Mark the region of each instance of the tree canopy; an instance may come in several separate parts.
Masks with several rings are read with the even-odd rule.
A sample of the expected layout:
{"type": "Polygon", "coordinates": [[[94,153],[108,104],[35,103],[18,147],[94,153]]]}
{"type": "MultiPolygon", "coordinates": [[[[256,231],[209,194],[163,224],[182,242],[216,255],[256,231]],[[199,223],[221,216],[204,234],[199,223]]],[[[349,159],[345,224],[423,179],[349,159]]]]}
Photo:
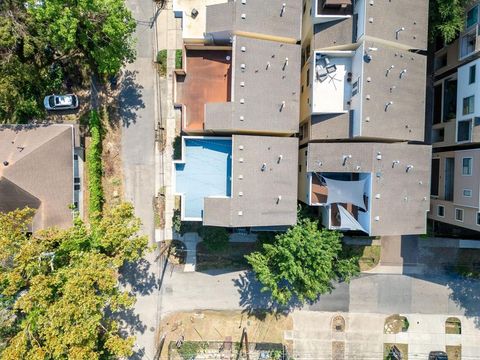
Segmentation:
{"type": "Polygon", "coordinates": [[[283,305],[295,298],[302,302],[316,300],[319,295],[330,292],[334,287],[332,282],[340,280],[347,281],[359,272],[357,259],[342,259],[340,255],[342,250],[341,237],[340,233],[319,228],[318,222],[307,218],[300,217],[296,225],[290,228],[286,233],[278,234],[272,243],[264,243],[261,250],[245,256],[252,267],[256,277],[263,285],[262,291],[270,291],[274,300],[283,305]]]}
{"type": "Polygon", "coordinates": [[[130,11],[126,8],[123,0],[7,0],[0,2],[0,122],[23,122],[44,116],[42,101],[44,96],[50,93],[66,90],[92,73],[109,76],[116,74],[125,63],[133,60],[135,55],[132,35],[136,25],[130,11]]]}
{"type": "Polygon", "coordinates": [[[432,40],[439,36],[443,39],[445,43],[449,43],[455,39],[459,32],[463,30],[465,22],[465,7],[469,2],[469,0],[432,0],[430,3],[430,36],[432,40]]]}
{"type": "Polygon", "coordinates": [[[137,260],[143,255],[147,247],[147,238],[137,235],[140,224],[138,219],[134,218],[132,205],[122,204],[115,208],[107,210],[94,226],[88,226],[77,218],[70,229],[62,230],[53,228],[40,231],[30,235],[26,232],[34,212],[28,209],[20,210],[5,214],[0,213],[0,359],[111,359],[129,356],[132,352],[134,337],[122,337],[114,314],[132,306],[135,299],[128,293],[118,288],[119,269],[124,263],[137,260]]]}

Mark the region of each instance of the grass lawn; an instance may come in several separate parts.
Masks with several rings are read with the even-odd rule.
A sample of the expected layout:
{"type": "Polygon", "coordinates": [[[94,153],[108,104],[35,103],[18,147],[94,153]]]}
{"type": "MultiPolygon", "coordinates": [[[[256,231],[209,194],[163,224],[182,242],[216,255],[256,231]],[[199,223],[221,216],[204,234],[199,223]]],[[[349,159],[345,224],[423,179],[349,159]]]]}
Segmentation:
{"type": "Polygon", "coordinates": [[[446,351],[449,360],[461,360],[461,346],[446,346],[446,351]]]}
{"type": "Polygon", "coordinates": [[[358,263],[361,271],[366,271],[371,269],[378,265],[380,258],[381,246],[375,245],[369,246],[347,245],[343,244],[343,251],[348,257],[355,256],[359,258],[358,263]]]}
{"type": "Polygon", "coordinates": [[[393,358],[390,356],[390,352],[391,348],[395,345],[401,353],[402,355],[402,360],[408,360],[408,344],[398,344],[388,343],[384,343],[384,360],[389,360],[393,358]]]}
{"type": "Polygon", "coordinates": [[[207,249],[202,242],[197,245],[197,261],[196,270],[200,271],[212,269],[223,269],[240,270],[247,269],[248,265],[244,256],[256,250],[256,243],[250,243],[230,242],[225,250],[214,252],[207,249]]]}

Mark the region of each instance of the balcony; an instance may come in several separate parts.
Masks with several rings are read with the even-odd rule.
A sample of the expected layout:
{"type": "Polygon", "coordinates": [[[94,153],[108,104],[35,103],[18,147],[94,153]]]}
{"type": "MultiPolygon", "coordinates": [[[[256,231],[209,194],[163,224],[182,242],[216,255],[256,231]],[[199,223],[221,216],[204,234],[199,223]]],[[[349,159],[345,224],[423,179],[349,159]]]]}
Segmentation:
{"type": "Polygon", "coordinates": [[[319,23],[338,20],[350,17],[352,16],[352,0],[316,0],[315,4],[316,8],[314,14],[315,18],[313,23],[319,23]]]}
{"type": "Polygon", "coordinates": [[[480,41],[478,40],[479,34],[479,25],[477,24],[472,28],[464,33],[460,37],[459,52],[459,60],[462,60],[480,51],[480,41]]]}

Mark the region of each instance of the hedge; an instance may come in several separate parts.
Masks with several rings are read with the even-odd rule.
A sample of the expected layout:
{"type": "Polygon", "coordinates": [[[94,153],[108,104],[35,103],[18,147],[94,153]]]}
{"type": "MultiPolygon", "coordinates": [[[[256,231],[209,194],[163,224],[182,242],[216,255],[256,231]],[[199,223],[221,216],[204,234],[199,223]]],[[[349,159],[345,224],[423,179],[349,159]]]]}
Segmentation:
{"type": "Polygon", "coordinates": [[[91,138],[90,146],[87,153],[86,160],[88,172],[89,205],[88,203],[90,220],[96,220],[100,215],[103,209],[104,197],[102,185],[102,176],[103,172],[102,165],[102,124],[98,113],[96,110],[92,110],[90,114],[89,123],[91,138]]]}

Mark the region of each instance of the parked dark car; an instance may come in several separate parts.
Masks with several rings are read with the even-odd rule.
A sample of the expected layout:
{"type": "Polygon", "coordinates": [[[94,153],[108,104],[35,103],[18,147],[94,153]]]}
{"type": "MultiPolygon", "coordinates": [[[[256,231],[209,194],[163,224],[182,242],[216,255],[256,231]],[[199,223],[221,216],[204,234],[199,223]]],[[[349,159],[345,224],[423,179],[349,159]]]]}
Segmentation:
{"type": "Polygon", "coordinates": [[[430,351],[429,358],[427,359],[432,360],[448,360],[448,355],[443,351],[432,351],[431,353],[430,351]]]}

